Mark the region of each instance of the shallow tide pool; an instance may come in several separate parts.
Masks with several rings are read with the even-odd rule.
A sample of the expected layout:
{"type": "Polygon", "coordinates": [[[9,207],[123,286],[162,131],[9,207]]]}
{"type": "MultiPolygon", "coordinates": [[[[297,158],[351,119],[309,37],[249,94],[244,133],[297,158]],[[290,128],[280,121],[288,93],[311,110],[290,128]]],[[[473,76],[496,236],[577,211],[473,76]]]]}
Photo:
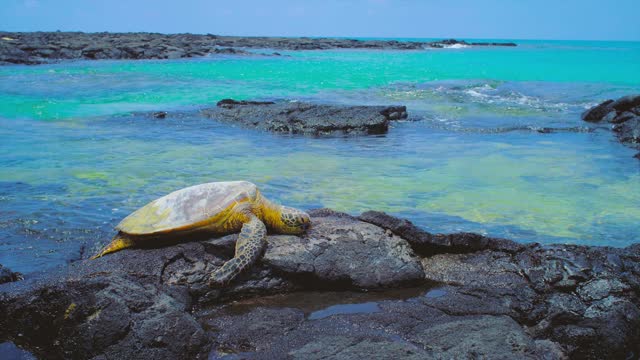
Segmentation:
{"type": "Polygon", "coordinates": [[[373,209],[403,216],[431,232],[472,231],[529,242],[625,246],[637,241],[640,216],[640,163],[631,157],[637,152],[618,143],[608,129],[581,122],[579,113],[600,100],[640,91],[640,71],[632,65],[640,59],[640,46],[634,43],[612,44],[605,48],[581,43],[526,44],[516,49],[468,49],[377,53],[365,51],[289,52],[290,57],[229,57],[193,60],[76,62],[32,67],[0,66],[0,263],[16,271],[30,273],[75,260],[95,251],[113,235],[113,227],[132,210],[170,191],[204,182],[243,179],[256,183],[267,196],[285,204],[304,208],[329,207],[354,214],[373,209]],[[295,99],[346,104],[407,104],[411,121],[394,123],[388,134],[378,136],[335,136],[319,138],[271,134],[225,125],[199,116],[197,110],[223,98],[295,99]],[[177,110],[183,115],[157,120],[131,112],[151,110],[177,110]],[[611,70],[609,78],[591,72],[597,65],[611,70]],[[581,54],[592,62],[570,66],[581,54]],[[550,134],[537,132],[542,127],[558,129],[550,134]]]}

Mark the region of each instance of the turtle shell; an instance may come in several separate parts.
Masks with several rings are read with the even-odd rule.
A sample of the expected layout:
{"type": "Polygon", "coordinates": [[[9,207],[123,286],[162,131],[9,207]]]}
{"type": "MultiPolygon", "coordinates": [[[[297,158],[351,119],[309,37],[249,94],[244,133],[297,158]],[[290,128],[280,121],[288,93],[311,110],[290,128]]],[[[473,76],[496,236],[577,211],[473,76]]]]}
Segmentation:
{"type": "Polygon", "coordinates": [[[241,203],[254,200],[257,192],[256,186],[250,182],[242,181],[231,181],[229,182],[214,182],[197,185],[178,190],[151,202],[129,215],[117,225],[116,229],[131,235],[148,235],[178,231],[193,230],[208,224],[219,215],[237,203],[241,203]]]}

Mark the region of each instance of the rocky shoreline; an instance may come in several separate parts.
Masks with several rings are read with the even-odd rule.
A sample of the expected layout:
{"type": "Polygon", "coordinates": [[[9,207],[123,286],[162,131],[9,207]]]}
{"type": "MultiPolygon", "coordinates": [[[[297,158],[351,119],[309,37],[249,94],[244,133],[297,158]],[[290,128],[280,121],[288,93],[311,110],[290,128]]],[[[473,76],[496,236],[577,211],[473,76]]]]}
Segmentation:
{"type": "MultiPolygon", "coordinates": [[[[368,40],[321,38],[251,37],[186,34],[130,33],[39,32],[18,33],[14,32],[0,32],[0,64],[26,64],[30,65],[48,63],[54,61],[83,59],[87,60],[110,59],[167,59],[188,58],[219,54],[256,55],[246,49],[303,50],[354,49],[400,50],[419,50],[427,48],[441,48],[453,46],[516,46],[516,43],[473,42],[451,39],[432,42],[422,42],[387,40],[368,40]]],[[[277,51],[261,55],[280,55],[277,51]]]]}
{"type": "Polygon", "coordinates": [[[635,358],[640,352],[640,244],[621,248],[526,244],[468,233],[429,234],[407,221],[377,212],[367,212],[358,217],[323,209],[311,211],[313,227],[304,236],[272,235],[262,261],[226,288],[209,288],[206,284],[207,275],[232,255],[236,234],[217,239],[204,239],[153,249],[125,250],[94,261],[80,261],[66,268],[0,286],[0,324],[0,340],[13,342],[40,357],[91,359],[131,358],[300,359],[340,358],[495,358],[564,359],[635,358]],[[328,306],[310,314],[297,302],[282,302],[285,297],[308,296],[314,303],[322,303],[326,293],[348,291],[334,295],[347,304],[328,306]],[[378,290],[411,286],[412,295],[366,297],[378,290]]]}
{"type": "MultiPolygon", "coordinates": [[[[627,146],[640,150],[640,95],[630,95],[615,100],[609,99],[589,109],[582,114],[582,120],[594,123],[605,123],[610,124],[611,128],[619,141],[627,146]]],[[[633,157],[640,159],[640,152],[633,157]]]]}

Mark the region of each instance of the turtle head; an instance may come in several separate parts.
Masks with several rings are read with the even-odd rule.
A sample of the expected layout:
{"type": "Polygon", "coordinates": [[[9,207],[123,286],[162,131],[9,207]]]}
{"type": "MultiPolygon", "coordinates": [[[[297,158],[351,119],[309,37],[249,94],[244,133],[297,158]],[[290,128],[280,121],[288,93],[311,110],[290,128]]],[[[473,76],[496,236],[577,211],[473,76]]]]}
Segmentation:
{"type": "Polygon", "coordinates": [[[310,219],[309,215],[305,212],[297,209],[284,206],[281,206],[281,209],[278,223],[276,227],[278,231],[283,234],[300,234],[304,233],[310,224],[310,219]]]}

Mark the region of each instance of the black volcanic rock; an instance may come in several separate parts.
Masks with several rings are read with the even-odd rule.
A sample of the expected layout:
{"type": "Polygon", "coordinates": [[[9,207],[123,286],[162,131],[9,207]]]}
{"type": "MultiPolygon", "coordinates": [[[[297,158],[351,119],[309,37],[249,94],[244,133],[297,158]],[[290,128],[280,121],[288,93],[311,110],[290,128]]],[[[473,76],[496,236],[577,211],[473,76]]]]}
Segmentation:
{"type": "Polygon", "coordinates": [[[157,111],[159,112],[154,112],[152,115],[153,117],[158,119],[162,119],[166,118],[166,117],[168,113],[165,111],[157,111]]]}
{"type": "Polygon", "coordinates": [[[606,115],[615,110],[610,105],[615,101],[611,100],[606,100],[600,104],[585,111],[581,116],[583,120],[590,122],[598,122],[602,120],[606,115]]]}
{"type": "Polygon", "coordinates": [[[591,122],[599,122],[605,120],[612,123],[621,123],[638,115],[638,111],[640,108],[640,95],[629,95],[616,100],[607,100],[589,109],[582,114],[582,119],[591,122]]]}
{"type": "Polygon", "coordinates": [[[231,109],[233,108],[237,105],[268,105],[275,104],[275,102],[269,101],[252,101],[242,100],[240,101],[232,99],[224,99],[217,102],[216,106],[231,109]]]}
{"type": "Polygon", "coordinates": [[[475,46],[502,46],[513,47],[517,46],[517,44],[512,42],[496,43],[498,42],[471,42],[470,45],[475,46]]]}
{"type": "Polygon", "coordinates": [[[454,45],[473,46],[502,46],[513,47],[518,45],[511,42],[500,42],[502,43],[494,42],[472,42],[470,43],[463,40],[450,39],[441,40],[429,43],[427,45],[432,48],[440,48],[449,47],[454,45]]]}
{"type": "Polygon", "coordinates": [[[389,236],[383,229],[339,213],[321,212],[313,215],[314,228],[302,237],[282,235],[271,236],[262,261],[230,286],[220,289],[207,287],[208,276],[232,254],[237,234],[210,241],[193,242],[156,249],[125,250],[100,259],[73,264],[68,268],[16,283],[11,287],[0,288],[0,312],[11,315],[0,317],[0,340],[8,339],[47,359],[76,358],[90,358],[102,355],[108,358],[164,358],[183,359],[206,358],[210,336],[189,312],[194,306],[244,297],[309,288],[337,287],[376,288],[422,281],[423,274],[420,262],[406,242],[398,237],[389,236]]]}
{"type": "Polygon", "coordinates": [[[208,288],[207,277],[232,255],[236,235],[157,248],[124,250],[93,261],[84,261],[20,281],[0,286],[0,339],[9,340],[45,359],[161,358],[186,359],[233,357],[261,359],[378,358],[467,358],[578,359],[633,358],[640,350],[640,244],[624,248],[523,244],[466,233],[441,235],[427,233],[408,222],[379,212],[367,212],[359,218],[325,209],[311,211],[312,228],[302,236],[270,235],[263,259],[225,288],[208,288]],[[410,284],[418,287],[402,298],[373,290],[410,284]],[[326,300],[330,294],[344,305],[326,306],[310,315],[307,307],[326,300]],[[289,297],[298,297],[298,302],[282,302],[289,297]]]}
{"type": "Polygon", "coordinates": [[[455,39],[447,39],[443,40],[430,43],[430,47],[435,48],[441,48],[454,45],[469,45],[467,42],[463,41],[459,41],[455,39]]]}
{"type": "Polygon", "coordinates": [[[405,219],[400,219],[382,212],[374,211],[368,211],[361,214],[358,218],[363,221],[376,225],[389,230],[407,240],[416,251],[421,255],[428,256],[440,253],[456,253],[473,252],[488,249],[498,250],[510,253],[515,253],[524,250],[525,246],[514,242],[510,240],[486,237],[475,233],[433,234],[428,233],[412,224],[411,222],[405,219]]]}
{"type": "Polygon", "coordinates": [[[348,216],[332,213],[327,214],[312,212],[315,220],[313,228],[301,239],[295,236],[276,236],[273,247],[266,250],[263,262],[279,273],[289,273],[339,284],[346,284],[350,287],[370,289],[399,286],[403,284],[419,282],[424,276],[418,259],[404,239],[387,233],[381,228],[348,216]]]}
{"type": "Polygon", "coordinates": [[[22,279],[22,274],[15,272],[14,272],[0,264],[0,284],[17,281],[22,279]]]}
{"type": "Polygon", "coordinates": [[[635,148],[640,148],[640,95],[629,95],[616,100],[608,100],[588,110],[582,114],[582,119],[591,122],[600,122],[604,121],[613,124],[612,129],[616,135],[619,141],[628,146],[635,148]]]}
{"type": "Polygon", "coordinates": [[[614,126],[613,130],[616,134],[621,142],[628,144],[637,148],[640,144],[640,116],[634,116],[629,118],[625,121],[614,126]]]}
{"type": "Polygon", "coordinates": [[[242,49],[315,50],[336,49],[341,48],[415,50],[431,47],[442,47],[455,44],[486,46],[516,46],[512,43],[468,43],[453,39],[434,42],[408,42],[400,41],[315,38],[250,37],[183,34],[134,33],[92,33],[70,32],[42,32],[20,33],[0,32],[0,64],[39,64],[57,60],[82,59],[94,60],[105,59],[171,59],[197,57],[209,55],[269,55],[267,54],[255,54],[242,49]]]}
{"type": "Polygon", "coordinates": [[[274,102],[238,101],[231,99],[225,99],[218,102],[217,107],[202,110],[203,115],[219,121],[237,124],[247,127],[282,133],[321,135],[339,132],[348,133],[378,134],[387,132],[389,121],[407,118],[406,106],[361,106],[327,105],[298,102],[274,102]]]}
{"type": "Polygon", "coordinates": [[[636,107],[640,106],[640,95],[631,95],[620,98],[609,105],[618,112],[621,113],[628,111],[636,107]]]}

